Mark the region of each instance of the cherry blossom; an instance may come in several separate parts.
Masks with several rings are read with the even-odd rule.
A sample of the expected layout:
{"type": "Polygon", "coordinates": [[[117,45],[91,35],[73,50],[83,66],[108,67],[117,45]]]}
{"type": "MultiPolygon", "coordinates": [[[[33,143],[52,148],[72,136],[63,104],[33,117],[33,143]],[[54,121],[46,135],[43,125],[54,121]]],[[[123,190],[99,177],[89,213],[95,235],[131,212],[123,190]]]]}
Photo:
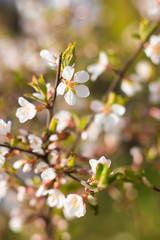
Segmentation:
{"type": "Polygon", "coordinates": [[[129,78],[124,78],[122,81],[121,85],[121,89],[127,96],[131,97],[135,95],[136,93],[141,91],[142,89],[142,87],[140,83],[141,80],[139,76],[135,74],[130,74],[129,78]]]}
{"type": "Polygon", "coordinates": [[[151,78],[153,70],[152,66],[150,62],[145,60],[142,60],[138,62],[135,67],[136,72],[140,78],[141,77],[144,81],[146,81],[151,78]]]}
{"type": "Polygon", "coordinates": [[[43,153],[42,154],[45,152],[42,150],[42,139],[39,137],[33,134],[30,134],[28,137],[30,145],[31,148],[33,152],[43,153]]]}
{"type": "Polygon", "coordinates": [[[64,203],[64,214],[66,218],[71,219],[75,217],[78,217],[79,218],[85,215],[86,211],[86,206],[83,202],[83,198],[79,195],[75,194],[69,194],[65,200],[64,203]]]}
{"type": "Polygon", "coordinates": [[[105,52],[100,52],[99,55],[99,60],[97,64],[89,65],[87,68],[87,70],[90,74],[91,72],[91,79],[92,81],[96,81],[99,75],[100,75],[107,69],[107,65],[109,64],[108,58],[105,52]]]}
{"type": "Polygon", "coordinates": [[[107,131],[112,127],[116,125],[119,121],[120,120],[120,116],[124,115],[125,111],[126,111],[124,106],[120,105],[121,104],[116,104],[116,103],[111,106],[106,105],[101,102],[102,101],[97,100],[93,100],[91,103],[91,106],[90,106],[93,111],[98,113],[95,116],[94,120],[97,125],[102,125],[104,126],[104,130],[107,131]]]}
{"type": "Polygon", "coordinates": [[[16,116],[17,117],[19,118],[20,123],[22,123],[26,122],[26,121],[34,118],[37,112],[36,107],[32,104],[22,97],[19,97],[18,101],[21,107],[17,109],[16,116]]]}
{"type": "Polygon", "coordinates": [[[5,136],[9,133],[10,133],[11,129],[11,121],[8,121],[7,124],[4,120],[0,119],[0,135],[5,136]]]}
{"type": "Polygon", "coordinates": [[[149,84],[149,91],[150,93],[149,98],[152,103],[159,103],[160,101],[160,79],[159,79],[155,82],[153,82],[149,84]]]}
{"type": "Polygon", "coordinates": [[[152,35],[149,42],[146,47],[144,51],[148,58],[149,56],[150,58],[153,63],[158,65],[160,62],[160,35],[152,35]]]}
{"type": "Polygon", "coordinates": [[[86,82],[89,80],[89,76],[87,72],[85,71],[80,71],[74,74],[75,69],[72,67],[68,66],[64,68],[62,75],[62,80],[60,84],[58,85],[57,92],[58,95],[64,95],[64,98],[66,102],[70,105],[74,105],[76,102],[76,95],[81,98],[85,98],[89,96],[90,93],[88,87],[84,85],[80,84],[86,82]]]}
{"type": "Polygon", "coordinates": [[[48,195],[47,202],[47,204],[51,207],[53,207],[62,208],[65,201],[65,196],[64,198],[63,192],[62,194],[59,190],[55,189],[48,189],[50,190],[46,190],[44,193],[44,195],[48,195]]]}
{"type": "Polygon", "coordinates": [[[65,110],[63,110],[55,114],[55,118],[58,119],[57,127],[57,131],[62,131],[68,126],[71,121],[71,113],[65,110]]]}
{"type": "Polygon", "coordinates": [[[92,173],[96,174],[94,173],[96,173],[96,168],[98,164],[106,164],[108,167],[109,168],[111,164],[111,160],[110,159],[106,159],[103,155],[99,160],[94,159],[90,159],[89,162],[90,166],[91,164],[92,173]]]}
{"type": "Polygon", "coordinates": [[[58,60],[56,56],[52,55],[50,51],[46,50],[42,50],[40,53],[40,56],[47,61],[48,65],[53,68],[57,68],[58,60]]]}
{"type": "Polygon", "coordinates": [[[56,175],[56,173],[54,169],[52,168],[48,168],[42,172],[41,177],[44,181],[49,181],[55,179],[56,175]]]}

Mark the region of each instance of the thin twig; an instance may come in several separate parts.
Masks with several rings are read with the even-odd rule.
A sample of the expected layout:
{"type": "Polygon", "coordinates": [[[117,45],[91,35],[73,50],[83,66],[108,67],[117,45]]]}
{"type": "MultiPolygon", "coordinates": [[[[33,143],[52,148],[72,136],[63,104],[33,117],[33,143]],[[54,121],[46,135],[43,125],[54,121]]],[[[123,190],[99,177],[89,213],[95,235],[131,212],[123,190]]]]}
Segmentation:
{"type": "Polygon", "coordinates": [[[0,147],[4,147],[8,148],[13,151],[14,150],[19,150],[17,151],[28,153],[33,155],[39,158],[45,158],[45,155],[40,154],[33,152],[29,151],[31,150],[24,149],[17,147],[13,147],[8,145],[2,144],[0,144],[0,147]]]}

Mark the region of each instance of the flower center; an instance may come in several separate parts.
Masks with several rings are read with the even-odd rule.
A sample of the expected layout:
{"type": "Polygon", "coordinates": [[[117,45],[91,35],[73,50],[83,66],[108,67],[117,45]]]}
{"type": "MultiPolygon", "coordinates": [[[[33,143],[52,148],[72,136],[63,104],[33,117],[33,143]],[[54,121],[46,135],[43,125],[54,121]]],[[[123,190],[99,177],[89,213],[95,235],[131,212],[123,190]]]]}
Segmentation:
{"type": "Polygon", "coordinates": [[[78,204],[77,202],[78,200],[76,196],[74,196],[71,201],[71,206],[72,204],[73,208],[77,208],[78,204]]]}
{"type": "Polygon", "coordinates": [[[65,80],[65,83],[68,88],[74,89],[75,83],[73,81],[69,81],[65,80]]]}
{"type": "Polygon", "coordinates": [[[155,53],[159,54],[160,52],[160,46],[156,45],[152,47],[154,53],[155,53]]]}
{"type": "Polygon", "coordinates": [[[110,112],[110,107],[108,106],[104,106],[103,108],[103,112],[108,113],[110,112]]]}

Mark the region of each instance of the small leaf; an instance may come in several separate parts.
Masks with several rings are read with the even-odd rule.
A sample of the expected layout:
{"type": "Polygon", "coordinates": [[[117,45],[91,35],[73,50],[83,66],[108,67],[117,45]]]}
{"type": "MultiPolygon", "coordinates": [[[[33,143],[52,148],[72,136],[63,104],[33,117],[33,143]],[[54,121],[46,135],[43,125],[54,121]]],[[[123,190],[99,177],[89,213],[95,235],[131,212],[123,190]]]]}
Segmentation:
{"type": "Polygon", "coordinates": [[[41,75],[38,80],[38,84],[39,90],[42,95],[43,96],[45,101],[47,101],[47,89],[46,84],[42,75],[41,75]]]}
{"type": "Polygon", "coordinates": [[[58,121],[54,116],[51,121],[49,126],[49,130],[51,133],[55,131],[56,131],[58,121]]]}
{"type": "Polygon", "coordinates": [[[133,35],[132,33],[132,37],[139,40],[141,39],[140,35],[138,33],[134,33],[133,35]]]}
{"type": "Polygon", "coordinates": [[[75,165],[76,156],[75,153],[71,153],[71,157],[69,157],[68,161],[68,165],[69,169],[72,169],[75,165]]]}
{"type": "Polygon", "coordinates": [[[12,148],[13,147],[17,146],[18,143],[22,142],[22,139],[18,138],[15,136],[16,137],[12,138],[11,143],[12,148]]]}
{"type": "Polygon", "coordinates": [[[118,172],[116,173],[115,173],[109,176],[108,183],[109,185],[112,184],[117,181],[121,179],[122,179],[123,175],[123,174],[118,172]]]}
{"type": "Polygon", "coordinates": [[[39,98],[34,96],[35,95],[29,94],[24,94],[24,96],[27,96],[25,97],[30,98],[39,102],[44,103],[44,100],[40,99],[39,98]]]}
{"type": "Polygon", "coordinates": [[[73,66],[75,63],[76,58],[75,53],[75,43],[71,42],[70,44],[69,42],[68,48],[63,52],[62,59],[62,70],[67,66],[73,66]]]}
{"type": "Polygon", "coordinates": [[[108,184],[109,173],[109,169],[107,165],[108,164],[98,164],[97,167],[96,171],[96,175],[98,182],[98,188],[106,188],[108,184]]]}

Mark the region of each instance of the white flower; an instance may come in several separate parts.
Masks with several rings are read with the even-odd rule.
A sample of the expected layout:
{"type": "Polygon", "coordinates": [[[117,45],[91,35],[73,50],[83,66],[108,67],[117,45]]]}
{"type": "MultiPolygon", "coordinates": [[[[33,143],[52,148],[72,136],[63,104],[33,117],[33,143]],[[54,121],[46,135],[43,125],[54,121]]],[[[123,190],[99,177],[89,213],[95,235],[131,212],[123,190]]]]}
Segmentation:
{"type": "Polygon", "coordinates": [[[70,121],[71,121],[71,113],[65,110],[63,110],[55,114],[55,118],[58,119],[57,127],[57,131],[62,131],[68,126],[70,121]]]}
{"type": "Polygon", "coordinates": [[[99,55],[99,60],[97,64],[90,65],[87,67],[87,71],[92,74],[91,76],[91,80],[94,81],[96,81],[99,75],[100,75],[107,69],[107,65],[109,64],[108,58],[105,52],[100,52],[99,55]]]}
{"type": "Polygon", "coordinates": [[[127,96],[131,97],[133,96],[138,92],[142,90],[142,87],[140,83],[140,79],[138,75],[134,74],[131,74],[129,77],[129,79],[123,79],[121,85],[121,89],[127,96]]]}
{"type": "Polygon", "coordinates": [[[156,36],[158,35],[152,35],[150,39],[150,41],[146,47],[145,50],[144,49],[146,55],[151,58],[151,60],[153,63],[158,65],[160,62],[160,35],[156,36]]]}
{"type": "Polygon", "coordinates": [[[160,101],[160,79],[159,79],[155,82],[153,82],[149,84],[149,90],[150,94],[149,98],[152,103],[159,103],[160,101]]]}
{"type": "Polygon", "coordinates": [[[62,194],[59,190],[55,189],[51,189],[46,191],[45,190],[44,195],[48,195],[47,202],[47,203],[50,207],[54,207],[61,208],[63,207],[65,200],[65,196],[64,198],[63,192],[62,194]]]}
{"type": "Polygon", "coordinates": [[[42,172],[41,177],[44,181],[49,181],[55,179],[56,175],[56,173],[54,169],[53,168],[50,168],[46,169],[46,170],[42,172]]]}
{"type": "Polygon", "coordinates": [[[22,97],[19,97],[18,101],[21,107],[17,109],[16,115],[19,119],[20,123],[23,123],[30,119],[34,118],[36,114],[37,111],[35,106],[22,97]]]}
{"type": "Polygon", "coordinates": [[[9,149],[5,147],[0,147],[0,168],[4,165],[5,161],[5,156],[9,151],[9,149]]]}
{"type": "Polygon", "coordinates": [[[25,161],[24,159],[20,159],[20,160],[15,161],[13,165],[13,168],[18,169],[19,169],[24,165],[25,161]]]}
{"type": "Polygon", "coordinates": [[[58,135],[56,134],[54,134],[50,136],[49,139],[51,141],[57,141],[58,139],[58,135]]]}
{"type": "Polygon", "coordinates": [[[17,200],[20,202],[23,202],[26,198],[27,197],[26,188],[23,186],[19,186],[17,190],[18,190],[17,196],[17,200]]]}
{"type": "Polygon", "coordinates": [[[11,218],[9,222],[9,226],[12,231],[16,232],[20,232],[22,229],[23,221],[22,216],[15,216],[11,218]]]}
{"type": "Polygon", "coordinates": [[[27,173],[31,171],[33,167],[34,166],[30,163],[25,163],[22,170],[24,173],[27,173]]]}
{"type": "Polygon", "coordinates": [[[84,140],[96,141],[97,140],[99,135],[101,131],[101,129],[100,125],[95,123],[96,122],[92,122],[91,124],[86,131],[83,131],[81,135],[81,138],[84,140]]]}
{"type": "Polygon", "coordinates": [[[9,121],[6,123],[5,124],[4,120],[0,119],[0,135],[6,136],[9,132],[10,134],[11,128],[11,121],[9,121]]]}
{"type": "Polygon", "coordinates": [[[40,186],[36,192],[35,196],[36,194],[36,197],[38,197],[44,196],[44,194],[46,191],[45,185],[40,185],[40,186]]]}
{"type": "Polygon", "coordinates": [[[53,68],[57,68],[58,61],[57,57],[53,55],[47,50],[43,50],[40,52],[40,56],[46,60],[49,66],[53,68]]]}
{"type": "Polygon", "coordinates": [[[150,63],[150,62],[143,60],[142,60],[138,62],[135,67],[137,73],[142,79],[146,81],[151,78],[152,74],[153,71],[152,66],[150,63]]]}
{"type": "Polygon", "coordinates": [[[91,102],[91,108],[94,112],[98,112],[97,113],[95,116],[94,120],[97,125],[102,125],[104,126],[104,130],[107,131],[112,127],[114,127],[119,122],[120,118],[125,112],[126,111],[124,106],[120,105],[121,104],[116,104],[116,103],[111,106],[106,105],[102,103],[102,102],[98,100],[95,100],[91,102]]]}
{"type": "Polygon", "coordinates": [[[89,77],[89,74],[85,71],[80,71],[74,74],[74,70],[75,71],[73,67],[68,66],[64,68],[62,75],[62,82],[58,85],[57,92],[58,95],[64,95],[65,101],[70,105],[74,105],[76,102],[76,95],[81,98],[85,98],[89,96],[90,93],[88,87],[84,86],[86,85],[82,85],[79,83],[84,83],[88,81],[89,77]]]}
{"type": "Polygon", "coordinates": [[[95,175],[96,171],[96,169],[98,164],[106,164],[108,167],[109,168],[111,164],[111,160],[110,159],[106,159],[103,155],[99,160],[91,159],[90,158],[89,163],[91,166],[92,171],[95,175]]]}
{"type": "Polygon", "coordinates": [[[42,144],[42,139],[41,138],[36,136],[37,135],[31,134],[28,136],[29,141],[30,145],[30,146],[34,153],[35,152],[42,153],[43,154],[44,153],[42,149],[41,150],[42,144]]]}
{"type": "Polygon", "coordinates": [[[85,215],[86,211],[86,206],[83,202],[83,198],[79,195],[75,194],[69,194],[65,200],[64,203],[64,214],[66,218],[70,219],[76,217],[80,218],[81,217],[85,215]]]}
{"type": "Polygon", "coordinates": [[[38,173],[42,172],[48,168],[49,168],[48,164],[44,162],[39,162],[41,163],[38,163],[34,171],[37,175],[38,173]]]}

